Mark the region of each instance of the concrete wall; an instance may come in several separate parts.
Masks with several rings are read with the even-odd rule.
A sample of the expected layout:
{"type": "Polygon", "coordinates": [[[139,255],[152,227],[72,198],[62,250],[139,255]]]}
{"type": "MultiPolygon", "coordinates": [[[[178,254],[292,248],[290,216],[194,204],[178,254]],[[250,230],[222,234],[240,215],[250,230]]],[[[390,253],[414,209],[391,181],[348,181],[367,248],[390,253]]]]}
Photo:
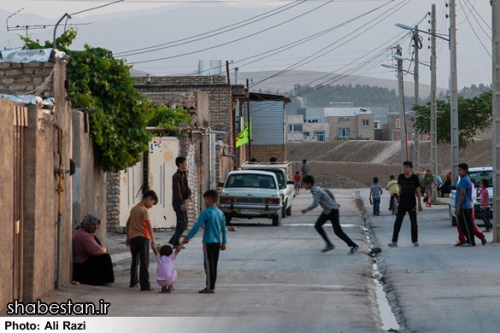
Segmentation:
{"type": "Polygon", "coordinates": [[[0,309],[4,308],[7,302],[12,301],[14,297],[13,284],[13,272],[14,264],[13,260],[14,248],[14,209],[13,211],[14,200],[13,195],[14,185],[12,177],[14,172],[14,159],[13,155],[14,135],[14,130],[15,108],[14,103],[9,100],[4,99],[0,99],[0,142],[3,144],[0,150],[0,210],[2,213],[2,223],[0,223],[0,309]]]}
{"type": "Polygon", "coordinates": [[[85,125],[85,113],[78,111],[72,111],[73,147],[73,151],[72,158],[76,165],[75,173],[72,177],[72,206],[73,212],[72,229],[74,230],[84,216],[88,214],[94,214],[100,217],[101,221],[101,227],[97,230],[96,235],[100,240],[104,247],[106,243],[106,229],[107,225],[106,212],[106,175],[100,168],[93,157],[94,155],[93,143],[88,129],[85,125]]]}
{"type": "MultiPolygon", "coordinates": [[[[46,88],[48,96],[54,96],[56,108],[52,112],[48,113],[36,106],[30,105],[28,119],[30,124],[26,130],[24,158],[25,171],[24,188],[24,253],[24,300],[33,300],[48,291],[53,289],[57,279],[56,271],[58,254],[56,245],[58,241],[56,223],[58,219],[58,195],[56,191],[58,180],[55,174],[55,170],[60,167],[58,151],[58,138],[56,126],[62,129],[62,166],[65,171],[69,169],[69,161],[72,154],[72,140],[71,117],[65,88],[66,72],[66,64],[63,60],[55,63],[45,63],[49,68],[53,66],[53,73],[51,78],[47,78],[48,84],[46,88]]],[[[61,284],[69,284],[71,277],[71,253],[72,217],[71,177],[65,172],[63,183],[62,202],[60,252],[61,284]]]]}

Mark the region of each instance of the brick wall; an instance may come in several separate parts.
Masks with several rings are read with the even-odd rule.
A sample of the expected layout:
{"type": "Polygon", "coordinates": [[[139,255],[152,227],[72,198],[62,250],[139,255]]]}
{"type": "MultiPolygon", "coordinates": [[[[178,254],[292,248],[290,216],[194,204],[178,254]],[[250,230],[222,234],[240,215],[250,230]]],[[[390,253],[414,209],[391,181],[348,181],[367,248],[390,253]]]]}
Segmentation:
{"type": "Polygon", "coordinates": [[[257,159],[257,161],[264,162],[269,162],[270,158],[273,157],[277,157],[279,162],[283,162],[286,161],[286,145],[252,145],[251,149],[252,151],[252,157],[257,159]]]}
{"type": "Polygon", "coordinates": [[[54,95],[53,72],[55,69],[55,62],[32,62],[30,63],[0,63],[0,92],[4,94],[10,94],[14,95],[25,94],[33,94],[33,90],[40,88],[40,95],[42,98],[53,97],[54,95]],[[43,82],[47,83],[43,86],[41,86],[43,82]]]}

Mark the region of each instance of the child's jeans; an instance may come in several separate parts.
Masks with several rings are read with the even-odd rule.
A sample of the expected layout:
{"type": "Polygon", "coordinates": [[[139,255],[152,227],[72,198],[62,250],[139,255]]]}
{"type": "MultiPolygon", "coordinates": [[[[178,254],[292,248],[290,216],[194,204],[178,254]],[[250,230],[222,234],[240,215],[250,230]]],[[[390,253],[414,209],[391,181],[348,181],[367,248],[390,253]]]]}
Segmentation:
{"type": "Polygon", "coordinates": [[[486,229],[492,229],[493,226],[492,225],[490,221],[490,209],[491,208],[487,207],[486,208],[482,210],[482,219],[485,225],[486,229]]]}
{"type": "Polygon", "coordinates": [[[379,215],[380,211],[380,200],[382,199],[378,198],[373,198],[373,214],[375,215],[379,215]]]}

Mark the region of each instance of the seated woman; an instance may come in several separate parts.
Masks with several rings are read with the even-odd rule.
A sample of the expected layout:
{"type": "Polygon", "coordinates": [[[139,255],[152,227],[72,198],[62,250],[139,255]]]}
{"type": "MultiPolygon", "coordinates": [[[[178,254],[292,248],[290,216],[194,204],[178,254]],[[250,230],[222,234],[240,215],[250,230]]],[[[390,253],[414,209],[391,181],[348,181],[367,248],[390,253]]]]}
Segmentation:
{"type": "Polygon", "coordinates": [[[83,283],[93,285],[109,285],[114,282],[114,276],[111,258],[106,249],[102,247],[100,241],[94,234],[100,225],[100,220],[96,215],[90,214],[84,217],[81,223],[78,227],[72,238],[73,254],[73,284],[83,283]]]}

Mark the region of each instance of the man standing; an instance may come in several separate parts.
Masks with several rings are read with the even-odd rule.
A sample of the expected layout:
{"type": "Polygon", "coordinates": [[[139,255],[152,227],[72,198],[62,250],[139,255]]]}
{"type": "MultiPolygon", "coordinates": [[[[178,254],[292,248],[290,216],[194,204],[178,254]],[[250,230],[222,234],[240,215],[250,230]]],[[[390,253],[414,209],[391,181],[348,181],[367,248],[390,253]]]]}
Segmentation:
{"type": "Polygon", "coordinates": [[[339,218],[339,209],[340,205],[336,203],[334,195],[328,189],[324,189],[314,184],[314,179],[312,176],[308,176],[303,179],[303,185],[305,189],[311,190],[313,197],[313,203],[308,207],[300,211],[304,214],[320,205],[324,210],[315,223],[315,228],[317,231],[326,242],[326,246],[321,252],[327,252],[333,250],[335,247],[326,234],[322,226],[329,220],[331,221],[333,227],[334,233],[350,247],[350,254],[354,254],[360,247],[350,239],[343,231],[340,225],[339,218]]]}
{"type": "Polygon", "coordinates": [[[187,166],[187,161],[185,157],[180,156],[177,157],[175,162],[178,169],[172,178],[172,202],[173,208],[176,214],[176,226],[174,234],[169,241],[175,249],[178,245],[183,232],[187,227],[187,207],[186,200],[190,198],[191,194],[191,191],[188,185],[186,172],[187,166]]]}
{"type": "Polygon", "coordinates": [[[309,175],[310,169],[309,164],[308,166],[307,161],[305,158],[302,162],[303,164],[301,168],[302,176],[303,179],[309,175]]]}
{"type": "Polygon", "coordinates": [[[398,178],[399,192],[399,205],[394,226],[392,240],[388,245],[390,247],[397,247],[398,236],[404,217],[407,212],[410,218],[411,226],[411,236],[412,242],[416,247],[419,246],[418,237],[418,228],[416,208],[417,202],[418,204],[418,211],[422,211],[421,200],[420,183],[417,175],[412,173],[413,164],[410,160],[403,163],[404,173],[400,174],[398,178]],[[418,202],[416,201],[415,195],[417,196],[418,202]]]}
{"type": "Polygon", "coordinates": [[[465,247],[475,246],[474,229],[472,217],[473,210],[472,197],[472,184],[468,172],[468,163],[462,163],[458,165],[458,175],[461,177],[456,190],[455,203],[455,214],[459,223],[460,228],[465,235],[466,241],[462,246],[465,247]]]}
{"type": "Polygon", "coordinates": [[[148,268],[149,266],[149,244],[151,240],[151,247],[155,249],[156,245],[149,215],[149,209],[158,203],[158,199],[157,194],[152,190],[148,190],[144,192],[142,201],[132,208],[126,224],[126,245],[130,247],[132,258],[130,277],[130,288],[134,288],[140,282],[141,291],[151,291],[148,268]],[[137,266],[139,263],[139,279],[137,276],[137,266]]]}

